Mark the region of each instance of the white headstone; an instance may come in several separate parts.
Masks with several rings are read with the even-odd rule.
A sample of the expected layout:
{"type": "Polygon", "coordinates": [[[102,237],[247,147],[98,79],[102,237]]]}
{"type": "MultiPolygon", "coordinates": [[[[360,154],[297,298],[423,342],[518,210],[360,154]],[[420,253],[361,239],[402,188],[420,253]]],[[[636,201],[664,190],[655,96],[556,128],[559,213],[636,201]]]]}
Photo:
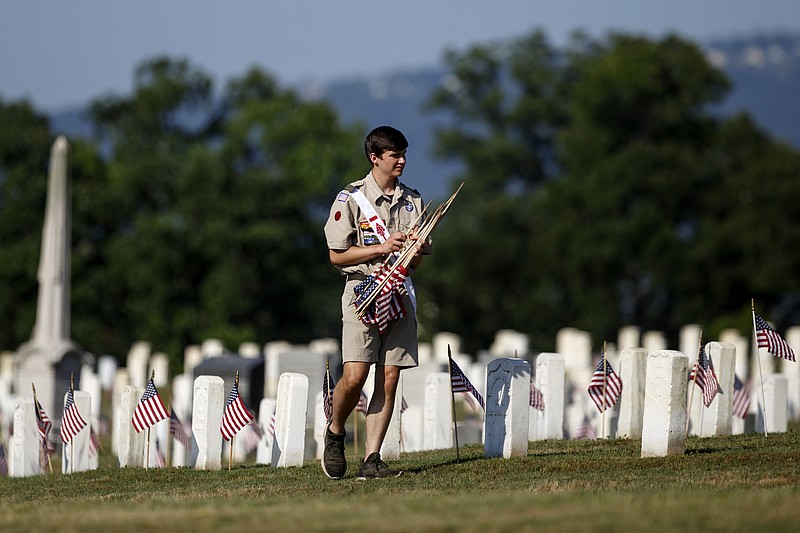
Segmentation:
{"type": "Polygon", "coordinates": [[[9,477],[26,477],[41,474],[40,462],[41,448],[39,442],[38,430],[34,399],[19,398],[14,411],[13,434],[9,439],[8,473],[9,477]]]}
{"type": "Polygon", "coordinates": [[[322,390],[325,373],[325,354],[311,351],[305,348],[296,347],[286,350],[270,349],[267,353],[265,363],[265,397],[277,397],[280,378],[286,373],[295,373],[305,375],[308,381],[307,390],[307,397],[308,403],[304,411],[310,416],[306,423],[306,427],[313,427],[314,400],[318,391],[322,390]]]}
{"type": "Polygon", "coordinates": [[[90,400],[90,407],[92,415],[92,423],[95,428],[99,427],[99,423],[101,411],[102,399],[102,387],[98,375],[93,372],[92,368],[88,365],[83,365],[81,373],[80,386],[80,390],[89,394],[90,400]]]}
{"type": "Polygon", "coordinates": [[[218,376],[199,376],[195,379],[194,386],[192,421],[192,431],[197,450],[196,455],[195,468],[203,470],[221,470],[222,443],[223,439],[220,430],[225,403],[224,379],[218,376]]]}
{"type": "Polygon", "coordinates": [[[531,379],[530,365],[527,361],[513,358],[500,358],[492,360],[487,367],[485,404],[486,412],[484,425],[485,457],[501,457],[526,456],[528,447],[530,383],[531,379]]]}
{"type": "Polygon", "coordinates": [[[526,334],[510,329],[506,329],[496,332],[494,341],[489,350],[492,355],[496,357],[514,357],[523,358],[527,355],[529,347],[529,338],[526,334]]]}
{"type": "MultiPolygon", "coordinates": [[[[788,412],[789,420],[800,420],[800,364],[785,359],[781,359],[780,364],[782,374],[786,376],[787,380],[788,394],[788,412]]],[[[794,326],[787,329],[785,340],[794,352],[796,356],[800,355],[800,326],[794,326]]]]}
{"type": "Polygon", "coordinates": [[[544,412],[530,408],[531,425],[535,426],[531,440],[563,439],[564,435],[565,391],[566,380],[565,375],[565,365],[563,355],[556,353],[540,353],[536,359],[535,385],[541,391],[544,401],[544,412]]]}
{"type": "Polygon", "coordinates": [[[591,340],[591,336],[588,332],[569,327],[566,327],[559,330],[556,337],[556,353],[562,354],[564,358],[565,370],[568,379],[576,383],[580,383],[585,376],[587,372],[591,375],[592,359],[591,349],[592,345],[591,340]]]}
{"type": "Polygon", "coordinates": [[[239,355],[243,358],[257,358],[261,356],[261,350],[258,344],[254,342],[244,342],[239,345],[238,350],[239,355]]]}
{"type": "MultiPolygon", "coordinates": [[[[173,377],[172,388],[172,399],[171,406],[182,425],[187,428],[187,432],[191,435],[192,400],[194,384],[191,375],[184,374],[180,374],[173,377]]],[[[171,460],[172,466],[188,466],[193,464],[193,451],[196,450],[196,445],[190,441],[190,446],[186,447],[170,435],[169,439],[172,445],[172,452],[171,460]]]]}
{"type": "Polygon", "coordinates": [[[166,386],[169,382],[170,377],[169,370],[169,357],[164,353],[159,352],[152,354],[149,362],[148,379],[152,374],[155,386],[159,388],[166,386]]]}
{"type": "Polygon", "coordinates": [[[418,345],[418,361],[419,365],[423,365],[427,364],[434,363],[433,352],[433,348],[431,343],[420,342],[418,345]]]}
{"type": "Polygon", "coordinates": [[[291,372],[284,372],[279,379],[276,404],[276,411],[275,434],[272,452],[272,467],[280,467],[303,466],[305,451],[305,439],[309,389],[309,378],[303,374],[291,372]]]}
{"type": "Polygon", "coordinates": [[[125,387],[129,385],[129,376],[126,368],[117,368],[115,374],[111,397],[111,448],[113,454],[117,454],[119,450],[118,446],[119,442],[119,438],[123,418],[121,415],[121,399],[125,387]]]}
{"type": "MultiPolygon", "coordinates": [[[[77,390],[73,392],[74,403],[83,420],[87,422],[86,426],[73,436],[69,444],[62,447],[62,473],[67,474],[76,472],[89,470],[91,468],[89,456],[89,447],[91,426],[89,421],[92,419],[91,400],[89,393],[77,390]]],[[[63,401],[66,405],[66,394],[63,401]]]]}
{"type": "Polygon", "coordinates": [[[401,446],[404,452],[422,451],[423,447],[423,407],[416,405],[409,405],[401,415],[401,446]]]}
{"type": "Polygon", "coordinates": [[[0,354],[0,380],[9,383],[13,383],[14,369],[15,369],[14,356],[13,352],[6,351],[1,353],[0,354]]]}
{"type": "Polygon", "coordinates": [[[308,349],[316,353],[327,355],[334,355],[340,353],[340,344],[338,340],[333,338],[320,338],[318,339],[314,339],[308,343],[308,349]]]}
{"type": "Polygon", "coordinates": [[[183,373],[190,376],[193,376],[194,370],[203,360],[203,354],[199,345],[188,345],[184,350],[183,373]]]}
{"type": "Polygon", "coordinates": [[[259,410],[259,422],[265,433],[265,438],[260,441],[256,451],[256,464],[262,464],[271,465],[275,426],[275,416],[276,400],[271,398],[265,398],[261,400],[259,410]]]}
{"type": "Polygon", "coordinates": [[[424,400],[423,423],[423,433],[422,450],[429,450],[450,448],[454,445],[452,435],[453,429],[453,423],[451,403],[450,375],[446,372],[431,373],[426,376],[424,400]]]}
{"type": "MultiPolygon", "coordinates": [[[[764,376],[764,400],[766,403],[766,429],[767,433],[777,433],[786,432],[788,427],[788,381],[785,375],[779,374],[769,374],[764,376]]],[[[756,425],[758,431],[764,431],[764,409],[759,409],[756,425]]]]}
{"type": "Polygon", "coordinates": [[[149,360],[151,351],[151,347],[149,343],[142,341],[138,341],[133,344],[128,354],[126,364],[131,384],[138,387],[145,387],[149,378],[147,371],[149,367],[149,360]]]}
{"type": "Polygon", "coordinates": [[[109,355],[103,355],[98,358],[98,371],[97,373],[103,390],[112,390],[114,386],[114,382],[118,366],[117,358],[109,355]]]}
{"type": "Polygon", "coordinates": [[[144,433],[137,433],[132,423],[133,413],[144,392],[144,387],[137,387],[128,385],[123,388],[120,399],[117,452],[120,467],[133,467],[144,466],[144,450],[145,446],[144,433]]]}
{"type": "Polygon", "coordinates": [[[641,341],[641,330],[638,326],[628,325],[619,329],[617,341],[618,349],[621,351],[627,348],[638,348],[642,346],[641,341]]]}
{"type": "Polygon", "coordinates": [[[679,351],[689,356],[691,362],[691,354],[697,354],[702,334],[702,329],[700,325],[694,324],[688,324],[680,327],[679,340],[679,351]]]}
{"type": "MultiPolygon", "coordinates": [[[[698,402],[703,406],[703,414],[701,418],[700,436],[705,437],[720,435],[730,435],[732,431],[732,419],[733,391],[735,360],[735,349],[732,344],[717,342],[710,342],[706,344],[705,351],[707,355],[711,360],[718,383],[719,390],[709,406],[705,407],[702,400],[702,394],[699,394],[698,402]]],[[[699,386],[695,394],[700,392],[699,386]]]]}
{"type": "Polygon", "coordinates": [[[649,353],[647,360],[645,398],[642,433],[642,444],[641,457],[680,455],[685,452],[686,428],[686,410],[688,363],[688,357],[679,351],[663,350],[649,353]]]}
{"type": "Polygon", "coordinates": [[[455,333],[447,332],[440,332],[433,335],[432,342],[434,362],[445,364],[448,362],[448,345],[453,356],[461,352],[461,337],[455,333]]]}
{"type": "Polygon", "coordinates": [[[750,346],[750,339],[741,335],[739,331],[735,329],[725,329],[720,334],[719,341],[731,344],[735,347],[736,354],[735,371],[738,376],[743,382],[747,382],[748,378],[752,375],[748,366],[750,346]]]}
{"type": "Polygon", "coordinates": [[[664,333],[660,331],[645,331],[642,337],[643,346],[649,353],[667,350],[667,342],[664,333]]]}
{"type": "Polygon", "coordinates": [[[648,352],[643,348],[624,348],[620,354],[619,373],[623,386],[619,401],[619,411],[617,431],[617,436],[624,438],[639,439],[642,435],[642,427],[645,397],[647,358],[648,352]]]}
{"type": "Polygon", "coordinates": [[[418,407],[422,410],[425,403],[425,393],[427,374],[441,372],[447,368],[439,363],[429,363],[427,364],[421,364],[416,367],[405,369],[401,372],[404,376],[404,383],[403,394],[409,406],[414,406],[418,407]]]}
{"type": "Polygon", "coordinates": [[[226,351],[223,344],[221,340],[213,338],[211,338],[203,341],[201,345],[201,352],[203,359],[223,356],[226,351]]]}

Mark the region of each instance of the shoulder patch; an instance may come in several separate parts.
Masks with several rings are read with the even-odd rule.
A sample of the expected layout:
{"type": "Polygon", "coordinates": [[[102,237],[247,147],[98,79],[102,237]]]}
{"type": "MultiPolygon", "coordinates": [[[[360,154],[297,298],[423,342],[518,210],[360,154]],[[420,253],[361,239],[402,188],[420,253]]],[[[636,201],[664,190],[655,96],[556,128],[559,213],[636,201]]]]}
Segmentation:
{"type": "Polygon", "coordinates": [[[340,202],[345,202],[348,200],[349,196],[349,192],[345,191],[341,191],[336,199],[340,202]]]}

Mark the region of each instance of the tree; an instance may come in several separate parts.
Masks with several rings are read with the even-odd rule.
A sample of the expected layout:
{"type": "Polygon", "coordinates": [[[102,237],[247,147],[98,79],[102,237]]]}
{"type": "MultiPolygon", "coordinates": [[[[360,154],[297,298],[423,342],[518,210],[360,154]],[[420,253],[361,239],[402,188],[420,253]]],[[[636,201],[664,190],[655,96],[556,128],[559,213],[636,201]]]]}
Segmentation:
{"type": "Polygon", "coordinates": [[[714,317],[728,317],[727,326],[740,326],[744,292],[758,293],[767,305],[783,305],[782,316],[797,316],[796,279],[791,278],[798,238],[783,216],[768,218],[757,206],[730,205],[731,191],[746,191],[786,213],[795,213],[787,198],[794,192],[796,152],[764,136],[748,120],[715,118],[708,109],[729,89],[726,77],[708,64],[697,46],[672,35],[656,41],[615,34],[597,42],[577,34],[563,52],[551,48],[539,31],[529,36],[510,43],[474,47],[463,53],[450,52],[446,57],[454,78],[433,97],[432,106],[454,113],[453,127],[439,133],[439,148],[442,155],[461,159],[467,167],[465,193],[436,237],[436,252],[420,277],[421,295],[432,294],[420,313],[429,331],[450,330],[464,333],[469,349],[487,346],[497,329],[512,328],[527,332],[541,349],[552,349],[557,328],[572,325],[592,332],[597,342],[615,338],[618,327],[630,323],[676,335],[680,325],[691,322],[713,324],[716,334],[722,326],[714,317]],[[771,257],[754,223],[766,224],[781,247],[780,257],[771,257]],[[755,274],[754,261],[767,261],[766,274],[755,274]],[[750,260],[721,265],[717,255],[750,260]],[[756,172],[768,183],[768,187],[757,187],[756,172]]]}

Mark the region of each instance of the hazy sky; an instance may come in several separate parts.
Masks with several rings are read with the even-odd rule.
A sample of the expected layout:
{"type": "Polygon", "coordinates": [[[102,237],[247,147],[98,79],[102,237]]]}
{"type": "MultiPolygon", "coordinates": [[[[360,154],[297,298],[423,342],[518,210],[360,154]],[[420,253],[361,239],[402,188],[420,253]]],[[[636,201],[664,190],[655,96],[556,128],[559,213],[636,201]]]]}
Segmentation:
{"type": "Polygon", "coordinates": [[[446,47],[462,49],[471,44],[515,37],[541,27],[556,45],[564,42],[571,31],[581,27],[596,37],[614,29],[659,36],[670,30],[698,40],[746,35],[756,31],[800,31],[800,0],[410,0],[390,2],[351,0],[69,0],[0,0],[0,98],[7,101],[27,97],[39,110],[52,111],[110,93],[125,94],[131,90],[134,67],[143,60],[161,54],[187,58],[213,76],[218,86],[232,77],[242,75],[255,64],[274,74],[282,84],[337,79],[355,74],[372,75],[410,67],[437,65],[446,47]]]}

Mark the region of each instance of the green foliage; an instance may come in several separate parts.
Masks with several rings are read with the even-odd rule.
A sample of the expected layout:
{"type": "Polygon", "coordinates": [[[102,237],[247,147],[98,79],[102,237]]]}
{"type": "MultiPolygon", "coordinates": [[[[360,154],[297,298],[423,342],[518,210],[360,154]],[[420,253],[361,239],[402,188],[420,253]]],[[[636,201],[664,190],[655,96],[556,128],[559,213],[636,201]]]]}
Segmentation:
{"type": "Polygon", "coordinates": [[[354,456],[346,478],[335,482],[325,477],[317,461],[301,467],[276,469],[250,464],[213,472],[183,468],[155,469],[107,467],[66,476],[60,474],[0,480],[0,498],[4,503],[0,529],[22,531],[52,528],[55,519],[59,530],[80,531],[106,530],[111,526],[117,531],[140,531],[147,527],[177,531],[228,531],[252,529],[329,531],[333,524],[338,530],[414,531],[592,531],[601,530],[695,531],[704,529],[732,531],[792,531],[798,522],[796,495],[800,482],[798,433],[754,434],[687,440],[687,452],[680,456],[640,459],[640,442],[630,440],[560,441],[531,442],[526,457],[485,458],[480,445],[462,446],[458,463],[453,449],[403,454],[392,465],[406,470],[400,478],[358,481],[354,456]]]}
{"type": "Polygon", "coordinates": [[[712,337],[725,327],[747,328],[750,297],[781,327],[800,320],[797,292],[800,236],[791,221],[796,212],[798,152],[767,137],[747,117],[717,118],[708,109],[725,95],[730,83],[710,65],[696,46],[672,35],[657,41],[615,34],[596,42],[578,34],[563,51],[554,50],[539,31],[514,42],[475,47],[445,56],[455,78],[432,97],[431,107],[452,112],[457,120],[439,134],[438,152],[461,160],[466,167],[464,192],[437,236],[435,253],[419,276],[422,296],[431,292],[433,301],[421,309],[426,331],[451,330],[467,336],[467,352],[487,346],[498,329],[513,328],[530,334],[536,349],[553,350],[556,329],[571,325],[593,332],[596,344],[615,338],[618,327],[629,323],[675,335],[683,323],[706,324],[712,337]]]}
{"type": "MultiPolygon", "coordinates": [[[[145,339],[180,363],[185,346],[214,336],[234,350],[243,341],[267,342],[278,338],[303,343],[314,337],[338,335],[340,278],[328,261],[322,228],[329,204],[344,183],[363,173],[359,130],[340,126],[333,111],[325,104],[301,102],[292,92],[280,89],[270,76],[256,69],[230,82],[218,98],[209,76],[186,60],[154,58],[136,69],[134,91],[129,97],[108,97],[93,103],[89,112],[98,134],[94,144],[73,141],[72,164],[73,190],[73,337],[91,351],[123,356],[133,341],[145,339]]],[[[4,242],[19,242],[20,249],[2,249],[9,257],[0,268],[2,286],[13,285],[17,293],[3,290],[0,304],[15,321],[4,322],[0,344],[12,349],[29,337],[36,297],[35,269],[37,265],[46,176],[45,167],[51,136],[45,122],[24,105],[2,107],[3,132],[22,131],[15,143],[3,144],[2,160],[3,216],[20,223],[3,225],[4,242]]]]}

